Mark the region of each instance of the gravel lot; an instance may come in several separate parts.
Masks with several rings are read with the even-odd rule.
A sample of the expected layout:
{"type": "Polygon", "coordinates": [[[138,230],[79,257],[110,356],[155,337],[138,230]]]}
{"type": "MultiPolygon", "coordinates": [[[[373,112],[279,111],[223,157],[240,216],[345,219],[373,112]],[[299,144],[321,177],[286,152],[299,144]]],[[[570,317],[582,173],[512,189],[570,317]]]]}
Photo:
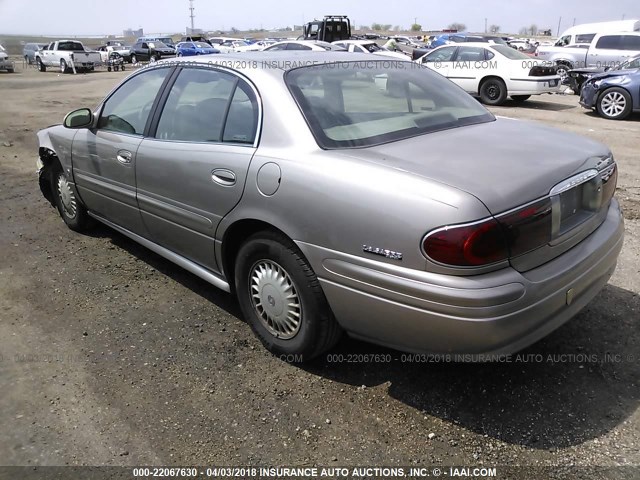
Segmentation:
{"type": "MultiPolygon", "coordinates": [[[[489,364],[407,363],[399,353],[345,338],[332,353],[356,360],[361,353],[390,354],[392,362],[334,362],[332,354],[305,366],[291,365],[268,354],[241,319],[235,299],[106,227],[82,236],[69,230],[39,192],[35,174],[37,130],[61,121],[66,111],[95,104],[129,72],[100,72],[75,76],[29,69],[12,75],[0,73],[0,393],[0,465],[389,465],[552,466],[556,467],[636,466],[628,478],[640,478],[640,274],[640,115],[623,122],[606,121],[581,109],[575,96],[541,96],[520,106],[492,108],[495,114],[542,122],[602,141],[612,148],[620,169],[617,195],[625,210],[627,235],[617,270],[607,287],[576,318],[510,362],[489,364]]],[[[621,477],[622,470],[600,474],[621,477]]]]}

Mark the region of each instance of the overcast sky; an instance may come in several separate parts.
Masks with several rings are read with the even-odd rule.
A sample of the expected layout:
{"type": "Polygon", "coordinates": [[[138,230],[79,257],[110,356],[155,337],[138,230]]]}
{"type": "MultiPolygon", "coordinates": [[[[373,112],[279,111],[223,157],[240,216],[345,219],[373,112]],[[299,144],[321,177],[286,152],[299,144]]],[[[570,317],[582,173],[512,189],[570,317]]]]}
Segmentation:
{"type": "MultiPolygon", "coordinates": [[[[195,27],[206,30],[263,28],[267,29],[302,23],[327,14],[346,14],[359,26],[375,22],[410,27],[415,17],[424,30],[439,30],[454,22],[465,23],[469,31],[484,31],[486,16],[488,25],[500,25],[504,33],[517,33],[522,27],[534,24],[541,29],[551,28],[555,36],[560,16],[562,30],[575,24],[611,20],[640,18],[640,0],[610,0],[605,2],[593,0],[498,0],[410,1],[396,2],[388,0],[317,0],[310,2],[295,0],[241,0],[237,1],[209,0],[194,0],[195,14],[195,27]]],[[[0,34],[63,35],[96,35],[121,34],[124,29],[142,27],[146,33],[180,33],[189,25],[189,0],[0,0],[0,34]]]]}

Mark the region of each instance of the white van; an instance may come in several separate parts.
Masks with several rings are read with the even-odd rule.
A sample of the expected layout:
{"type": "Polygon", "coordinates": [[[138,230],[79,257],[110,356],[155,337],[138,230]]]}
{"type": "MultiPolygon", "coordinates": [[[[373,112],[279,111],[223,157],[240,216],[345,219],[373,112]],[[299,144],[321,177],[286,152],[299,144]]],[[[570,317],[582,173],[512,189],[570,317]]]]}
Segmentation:
{"type": "Polygon", "coordinates": [[[590,44],[597,33],[605,33],[635,31],[640,31],[640,20],[634,19],[629,20],[611,21],[577,25],[568,29],[559,37],[553,46],[561,47],[590,44]]]}

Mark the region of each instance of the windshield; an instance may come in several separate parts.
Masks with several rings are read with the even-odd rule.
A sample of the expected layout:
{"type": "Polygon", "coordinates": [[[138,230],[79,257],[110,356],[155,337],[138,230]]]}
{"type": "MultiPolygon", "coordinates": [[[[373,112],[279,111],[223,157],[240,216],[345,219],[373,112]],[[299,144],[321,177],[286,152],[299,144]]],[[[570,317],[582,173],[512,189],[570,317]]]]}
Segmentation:
{"type": "Polygon", "coordinates": [[[168,48],[167,45],[160,41],[155,41],[153,42],[148,42],[149,48],[168,48]]]}
{"type": "Polygon", "coordinates": [[[474,99],[444,77],[425,68],[406,61],[384,61],[326,63],[295,69],[288,72],[285,79],[319,145],[326,149],[364,147],[402,139],[430,132],[491,121],[495,118],[474,99]]]}
{"type": "Polygon", "coordinates": [[[165,38],[159,38],[158,41],[162,43],[166,46],[172,44],[173,44],[173,42],[172,38],[168,37],[163,37],[165,38]]]}
{"type": "Polygon", "coordinates": [[[615,70],[620,70],[631,69],[640,68],[640,56],[635,58],[634,58],[623,63],[618,66],[615,70]]]}
{"type": "Polygon", "coordinates": [[[503,45],[493,45],[492,48],[499,53],[508,58],[512,60],[531,60],[531,57],[511,47],[503,45]]]}
{"type": "Polygon", "coordinates": [[[203,43],[197,42],[199,43],[195,43],[196,48],[211,48],[211,45],[203,43]]]}

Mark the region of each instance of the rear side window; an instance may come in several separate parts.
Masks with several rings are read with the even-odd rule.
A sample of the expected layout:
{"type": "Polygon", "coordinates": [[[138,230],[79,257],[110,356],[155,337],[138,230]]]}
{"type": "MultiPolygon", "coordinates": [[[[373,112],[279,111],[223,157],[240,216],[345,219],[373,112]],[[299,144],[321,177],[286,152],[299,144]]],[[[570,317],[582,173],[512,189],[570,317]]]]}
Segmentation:
{"type": "Polygon", "coordinates": [[[628,35],[624,35],[621,39],[621,49],[624,50],[640,51],[640,36],[628,35]]]}
{"type": "Polygon", "coordinates": [[[607,36],[603,36],[598,40],[596,44],[596,48],[603,49],[621,49],[621,35],[609,35],[607,36]]]}
{"type": "Polygon", "coordinates": [[[188,68],[182,71],[172,88],[162,112],[155,136],[160,139],[201,143],[213,142],[218,143],[223,141],[227,143],[253,144],[255,138],[258,118],[258,107],[257,100],[248,84],[234,75],[210,69],[188,68]]]}
{"type": "Polygon", "coordinates": [[[594,37],[595,37],[595,33],[591,34],[580,34],[576,35],[576,39],[575,43],[591,43],[594,37]]]}

